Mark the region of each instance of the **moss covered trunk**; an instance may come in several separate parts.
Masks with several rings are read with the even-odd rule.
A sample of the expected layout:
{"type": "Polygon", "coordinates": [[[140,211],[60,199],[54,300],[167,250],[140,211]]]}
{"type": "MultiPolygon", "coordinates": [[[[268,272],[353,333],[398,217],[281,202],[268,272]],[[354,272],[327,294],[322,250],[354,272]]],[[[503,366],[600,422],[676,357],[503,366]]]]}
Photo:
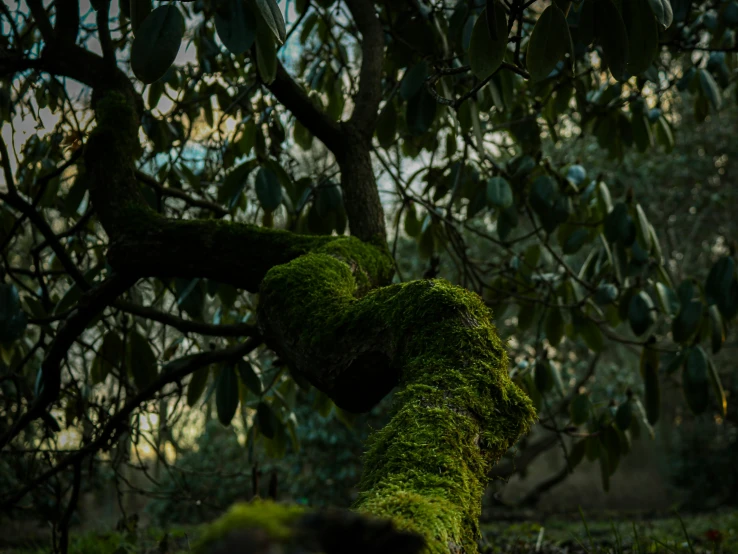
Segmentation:
{"type": "MultiPolygon", "coordinates": [[[[137,119],[129,100],[117,93],[110,93],[97,103],[98,127],[90,139],[85,158],[88,171],[94,182],[92,199],[110,239],[110,263],[117,272],[137,276],[202,276],[261,291],[258,320],[266,342],[299,373],[343,408],[355,412],[367,411],[396,386],[394,414],[389,424],[370,439],[356,510],[392,519],[398,527],[422,534],[430,552],[475,552],[481,501],[491,467],[529,426],[535,416],[529,400],[508,378],[506,352],[491,322],[490,314],[478,295],[436,279],[391,285],[393,266],[380,226],[381,206],[374,206],[366,221],[355,226],[367,241],[351,237],[309,237],[226,222],[168,220],[148,209],[139,195],[133,169],[137,150],[137,119]]],[[[371,170],[367,149],[360,172],[371,170]]],[[[366,192],[346,196],[358,202],[366,192]]]]}

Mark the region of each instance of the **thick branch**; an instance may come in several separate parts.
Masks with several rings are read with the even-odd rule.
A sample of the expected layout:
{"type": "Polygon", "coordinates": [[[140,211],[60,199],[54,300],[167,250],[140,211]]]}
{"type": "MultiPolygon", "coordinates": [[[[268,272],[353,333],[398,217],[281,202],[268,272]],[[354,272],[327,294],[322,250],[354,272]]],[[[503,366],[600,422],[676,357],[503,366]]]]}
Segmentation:
{"type": "Polygon", "coordinates": [[[382,67],[384,56],[384,48],[383,31],[372,0],[345,0],[347,5],[362,36],[361,46],[362,54],[359,89],[354,101],[355,106],[349,122],[371,140],[378,115],[378,110],[381,97],[381,85],[382,67]]]}
{"type": "Polygon", "coordinates": [[[79,0],[55,0],[56,14],[54,32],[58,41],[65,43],[75,43],[78,34],[80,21],[79,8],[79,0]]]}
{"type": "Polygon", "coordinates": [[[278,65],[276,79],[268,87],[277,100],[293,113],[296,118],[332,152],[337,156],[344,151],[344,143],[343,134],[338,123],[332,120],[311,101],[306,93],[292,78],[280,62],[278,65]]]}

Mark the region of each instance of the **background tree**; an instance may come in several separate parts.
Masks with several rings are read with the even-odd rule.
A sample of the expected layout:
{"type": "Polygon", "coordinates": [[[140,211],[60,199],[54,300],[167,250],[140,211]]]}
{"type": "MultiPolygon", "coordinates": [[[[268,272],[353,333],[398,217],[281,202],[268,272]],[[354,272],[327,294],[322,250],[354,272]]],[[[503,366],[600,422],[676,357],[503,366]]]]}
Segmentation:
{"type": "Polygon", "coordinates": [[[662,380],[680,379],[690,409],[727,415],[727,401],[716,366],[706,351],[719,352],[738,310],[738,283],[730,244],[717,243],[706,276],[695,281],[665,259],[644,191],[617,182],[613,170],[550,154],[551,145],[576,135],[593,135],[612,158],[622,160],[630,148],[653,152],[674,147],[673,112],[681,89],[691,95],[697,120],[705,120],[734,90],[736,3],[587,0],[580,2],[374,2],[363,0],[296,2],[285,13],[273,0],[168,3],[95,1],[90,8],[72,0],[28,0],[2,9],[0,112],[11,134],[2,142],[2,348],[3,426],[0,441],[11,486],[1,499],[4,510],[32,505],[59,530],[58,549],[66,549],[69,523],[84,479],[82,469],[108,463],[118,472],[136,445],[156,435],[155,453],[177,444],[172,432],[202,401],[227,426],[238,412],[250,447],[259,440],[278,453],[295,434],[297,388],[312,386],[344,412],[366,412],[395,387],[393,417],[371,440],[357,508],[422,534],[433,551],[475,551],[480,501],[492,467],[529,427],[536,407],[551,436],[544,445],[561,444],[567,462],[560,480],[584,457],[599,460],[605,488],[633,434],[658,422],[662,380]],[[642,395],[625,386],[604,406],[580,391],[594,373],[605,349],[624,344],[639,357],[642,395]],[[403,234],[413,238],[428,264],[424,277],[449,276],[460,288],[438,280],[407,281],[395,257],[403,234]],[[492,309],[509,342],[512,363],[477,292],[492,309]],[[50,129],[24,138],[14,127],[30,122],[50,129]],[[152,434],[141,414],[156,412],[158,432],[152,434]],[[183,42],[190,47],[174,66],[183,42]],[[569,449],[565,434],[580,438],[569,449]]]}

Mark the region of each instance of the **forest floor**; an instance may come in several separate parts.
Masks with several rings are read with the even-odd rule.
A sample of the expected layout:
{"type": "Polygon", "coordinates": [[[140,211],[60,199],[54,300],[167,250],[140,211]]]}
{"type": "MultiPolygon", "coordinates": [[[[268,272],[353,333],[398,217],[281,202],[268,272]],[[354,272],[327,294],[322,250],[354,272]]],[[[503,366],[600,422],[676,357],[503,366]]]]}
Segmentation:
{"type": "MultiPolygon", "coordinates": [[[[713,554],[738,553],[738,510],[722,510],[716,512],[656,518],[644,518],[634,514],[617,513],[592,515],[578,514],[547,516],[539,519],[530,515],[526,520],[489,522],[482,524],[483,539],[480,545],[480,554],[580,554],[641,554],[664,553],[713,554]]],[[[184,554],[191,551],[190,546],[197,535],[196,527],[179,527],[165,531],[156,528],[134,529],[104,533],[88,533],[72,536],[69,554],[184,554]]],[[[0,547],[0,554],[46,554],[50,549],[47,544],[29,545],[23,548],[0,547]]]]}

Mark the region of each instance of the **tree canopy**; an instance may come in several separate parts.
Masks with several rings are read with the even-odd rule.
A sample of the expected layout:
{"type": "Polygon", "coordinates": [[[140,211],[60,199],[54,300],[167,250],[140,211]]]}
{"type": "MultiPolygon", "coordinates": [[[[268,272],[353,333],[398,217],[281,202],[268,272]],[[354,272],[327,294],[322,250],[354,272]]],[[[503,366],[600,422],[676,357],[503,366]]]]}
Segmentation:
{"type": "MultiPolygon", "coordinates": [[[[481,498],[490,477],[513,473],[514,459],[495,465],[538,418],[549,434],[520,455],[561,444],[567,464],[549,483],[562,479],[585,457],[600,462],[604,488],[635,437],[659,422],[663,382],[679,382],[690,410],[727,417],[727,399],[715,358],[738,315],[735,244],[720,236],[707,267],[687,275],[663,251],[664,229],[653,223],[659,197],[620,178],[612,166],[554,151],[591,136],[609,160],[621,161],[634,150],[655,157],[673,150],[681,118],[712,118],[736,96],[738,2],[685,0],[479,1],[267,0],[121,1],[26,0],[0,6],[0,112],[4,185],[0,193],[0,299],[0,447],[10,455],[0,465],[7,480],[0,502],[6,512],[32,506],[60,531],[57,548],[64,551],[82,480],[80,468],[129,458],[132,446],[153,436],[144,415],[157,415],[156,456],[195,413],[243,428],[248,449],[261,442],[276,456],[297,441],[296,400],[301,389],[317,388],[318,406],[346,417],[367,411],[394,389],[392,420],[370,440],[357,508],[421,535],[432,552],[475,552],[481,498]],[[633,360],[607,403],[593,402],[585,388],[603,357],[621,347],[633,360]],[[424,263],[423,276],[404,274],[402,254],[411,242],[424,263]]],[[[716,188],[719,202],[735,205],[735,193],[725,184],[716,188]]]]}

